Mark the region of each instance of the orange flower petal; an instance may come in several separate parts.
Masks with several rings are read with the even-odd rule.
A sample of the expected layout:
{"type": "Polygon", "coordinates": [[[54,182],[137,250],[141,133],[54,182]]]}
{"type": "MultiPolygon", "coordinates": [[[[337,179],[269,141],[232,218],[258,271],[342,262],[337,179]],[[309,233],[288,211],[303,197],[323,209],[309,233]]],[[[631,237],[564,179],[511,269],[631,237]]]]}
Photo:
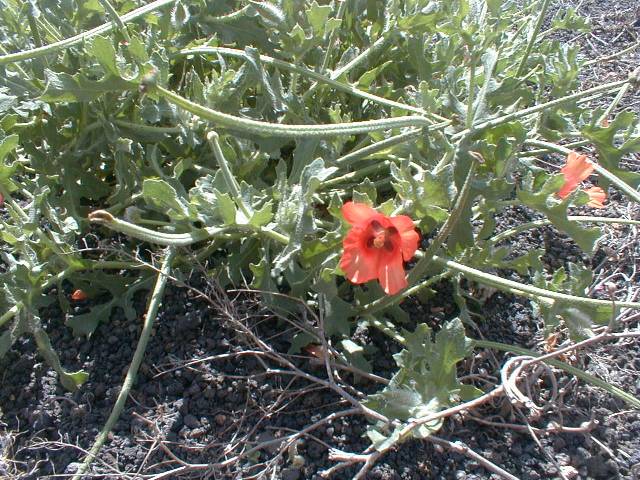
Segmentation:
{"type": "Polygon", "coordinates": [[[395,255],[391,261],[380,262],[378,270],[378,278],[380,283],[386,294],[392,295],[400,291],[408,285],[401,257],[395,255]]]}
{"type": "Polygon", "coordinates": [[[86,293],[82,290],[81,289],[77,289],[72,293],[71,298],[74,301],[82,301],[87,299],[88,297],[86,293]]]}
{"type": "Polygon", "coordinates": [[[415,229],[413,222],[410,217],[402,215],[390,218],[392,225],[397,229],[400,234],[402,243],[401,244],[402,256],[405,262],[414,257],[420,238],[419,234],[415,229]]]}
{"type": "Polygon", "coordinates": [[[604,202],[607,196],[603,189],[600,187],[595,186],[588,189],[584,190],[589,196],[590,200],[587,205],[596,208],[604,208],[604,202]]]}
{"type": "Polygon", "coordinates": [[[567,197],[570,193],[576,189],[580,182],[581,182],[590,176],[594,169],[594,167],[587,159],[586,155],[579,155],[575,152],[571,152],[567,157],[566,165],[561,169],[561,173],[565,176],[565,183],[557,193],[558,196],[563,199],[567,197]]]}
{"type": "Polygon", "coordinates": [[[362,224],[371,219],[375,215],[379,213],[368,205],[362,203],[346,202],[341,209],[343,216],[348,223],[354,226],[362,224]]]}
{"type": "Polygon", "coordinates": [[[350,281],[357,284],[361,284],[377,278],[379,256],[366,247],[363,243],[364,230],[356,227],[348,232],[343,242],[344,251],[339,264],[345,275],[350,281]]]}

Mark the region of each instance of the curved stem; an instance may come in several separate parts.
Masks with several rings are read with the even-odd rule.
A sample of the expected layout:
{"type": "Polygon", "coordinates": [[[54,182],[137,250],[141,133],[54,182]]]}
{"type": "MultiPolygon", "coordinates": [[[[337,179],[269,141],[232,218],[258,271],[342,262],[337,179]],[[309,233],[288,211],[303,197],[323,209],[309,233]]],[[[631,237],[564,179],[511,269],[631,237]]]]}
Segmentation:
{"type": "Polygon", "coordinates": [[[228,189],[232,195],[235,202],[242,211],[248,222],[251,218],[251,213],[243,201],[239,185],[232,172],[221,148],[218,134],[211,130],[206,137],[213,151],[219,167],[228,189]]]}
{"type": "Polygon", "coordinates": [[[72,480],[80,480],[104,444],[109,433],[117,422],[124,407],[142,361],[145,352],[164,292],[175,254],[175,249],[170,249],[164,260],[148,305],[144,320],[143,328],[130,365],[128,369],[123,384],[113,408],[103,428],[97,437],[91,449],[74,476],[72,480]]]}
{"type": "Polygon", "coordinates": [[[143,134],[175,134],[183,132],[183,129],[180,127],[166,127],[142,124],[138,123],[130,122],[118,119],[114,119],[113,123],[118,126],[135,132],[136,131],[143,134]]]}
{"type": "MultiPolygon", "coordinates": [[[[96,36],[110,31],[114,29],[114,22],[109,22],[90,30],[51,44],[29,50],[22,51],[0,56],[0,65],[32,59],[41,57],[59,50],[79,44],[96,36]]],[[[152,11],[175,3],[175,0],[157,0],[119,17],[123,23],[127,23],[137,19],[152,11]]]]}
{"type": "Polygon", "coordinates": [[[408,288],[395,296],[386,296],[372,302],[364,307],[362,310],[362,315],[371,315],[388,307],[394,303],[398,303],[404,299],[418,292],[423,289],[440,282],[454,274],[448,270],[444,272],[433,276],[408,288]]]}
{"type": "Polygon", "coordinates": [[[410,284],[418,280],[427,270],[432,263],[434,256],[448,237],[460,218],[461,213],[465,208],[469,200],[469,194],[471,190],[471,185],[477,164],[473,159],[463,185],[459,193],[453,208],[435,239],[431,243],[425,252],[423,257],[419,260],[410,272],[408,276],[408,281],[410,284]]]}
{"type": "MultiPolygon", "coordinates": [[[[360,90],[349,84],[341,82],[302,66],[298,66],[266,55],[259,55],[260,61],[265,64],[272,65],[278,68],[305,76],[314,80],[319,83],[327,84],[337,90],[383,105],[413,112],[424,115],[428,115],[440,121],[448,120],[438,115],[430,113],[419,107],[406,104],[391,100],[360,90]]],[[[246,51],[223,47],[196,47],[179,51],[179,55],[202,54],[208,54],[213,53],[238,58],[247,59],[246,51]]]]}
{"type": "MultiPolygon", "coordinates": [[[[320,67],[320,72],[325,72],[331,59],[333,51],[335,44],[335,39],[337,35],[341,28],[334,28],[331,32],[328,39],[327,46],[322,63],[320,67]]],[[[342,21],[342,19],[346,10],[347,2],[348,1],[344,1],[339,4],[335,19],[342,21]]]]}
{"type": "MultiPolygon", "coordinates": [[[[479,282],[513,294],[527,297],[539,301],[539,297],[578,304],[593,306],[604,306],[611,307],[613,303],[609,300],[601,300],[577,296],[548,290],[505,279],[496,275],[484,272],[438,256],[434,256],[433,261],[444,267],[451,269],[460,273],[479,282]]],[[[616,306],[626,308],[636,309],[640,310],[640,303],[636,302],[631,302],[615,301],[616,306]]]]}
{"type": "MultiPolygon", "coordinates": [[[[498,243],[510,237],[529,230],[535,228],[553,224],[549,219],[542,219],[524,223],[513,228],[504,231],[488,239],[487,242],[493,244],[498,243]]],[[[566,218],[570,221],[591,222],[609,224],[617,224],[640,225],[640,221],[631,219],[591,216],[569,216],[566,218]]]]}
{"type": "MultiPolygon", "coordinates": [[[[449,216],[425,253],[411,270],[406,281],[410,285],[418,281],[431,265],[436,257],[433,256],[440,248],[449,235],[460,218],[460,213],[465,207],[469,198],[469,193],[471,190],[471,182],[475,174],[476,162],[472,162],[455,204],[449,216]]],[[[400,301],[415,292],[414,287],[406,288],[394,295],[389,295],[378,299],[366,306],[363,311],[367,313],[372,313],[376,311],[382,310],[400,301]]],[[[439,281],[451,272],[446,272],[443,274],[437,275],[420,284],[420,289],[435,282],[439,281]]]]}
{"type": "Polygon", "coordinates": [[[111,18],[116,27],[121,30],[123,38],[128,42],[131,40],[129,34],[127,30],[124,22],[114,7],[109,0],[99,0],[105,10],[111,18]]]}
{"type": "MultiPolygon", "coordinates": [[[[340,69],[336,70],[330,74],[330,79],[335,80],[363,63],[372,55],[376,52],[378,52],[387,47],[391,40],[391,32],[385,32],[372,44],[340,69]]],[[[319,84],[315,84],[304,93],[302,97],[302,103],[305,103],[308,98],[314,93],[319,84]]]]}
{"type": "Polygon", "coordinates": [[[640,46],[640,42],[636,42],[636,43],[624,49],[614,53],[610,55],[601,57],[586,61],[582,65],[586,67],[591,65],[604,63],[624,55],[624,54],[629,53],[636,49],[640,46]]]}
{"type": "Polygon", "coordinates": [[[524,54],[516,72],[515,76],[518,77],[523,73],[532,50],[537,40],[538,35],[545,19],[546,13],[550,3],[550,0],[543,0],[532,34],[528,41],[524,54]]]}
{"type": "Polygon", "coordinates": [[[218,236],[223,236],[231,231],[231,228],[209,227],[204,229],[182,234],[172,234],[154,231],[114,217],[109,213],[103,210],[99,210],[91,213],[88,218],[90,222],[102,225],[114,231],[125,234],[134,238],[147,242],[165,246],[179,247],[192,245],[192,244],[218,236]]]}
{"type": "MultiPolygon", "coordinates": [[[[359,160],[366,158],[367,156],[393,146],[418,137],[423,133],[424,129],[412,129],[404,133],[392,136],[388,138],[351,152],[343,156],[336,159],[333,163],[338,166],[345,168],[350,166],[353,163],[359,160]]],[[[430,130],[447,126],[443,123],[432,126],[430,130]]]]}
{"type": "Polygon", "coordinates": [[[237,21],[243,18],[251,5],[247,5],[238,10],[225,15],[217,16],[207,16],[203,19],[208,22],[215,23],[223,24],[230,23],[237,21]]]}
{"type": "Polygon", "coordinates": [[[289,239],[287,236],[270,229],[264,228],[258,228],[248,224],[223,227],[208,227],[203,229],[181,234],[173,234],[160,232],[153,230],[116,218],[108,212],[104,210],[99,210],[91,213],[88,218],[90,222],[105,226],[110,229],[143,241],[159,245],[174,247],[183,247],[214,238],[221,238],[225,239],[232,238],[232,235],[237,232],[254,233],[260,233],[282,244],[289,244],[289,239]]]}
{"type": "Polygon", "coordinates": [[[581,91],[564,97],[540,104],[496,118],[479,124],[470,129],[463,130],[453,135],[450,140],[453,142],[467,135],[478,133],[487,129],[493,128],[499,125],[513,121],[569,102],[576,101],[587,98],[591,98],[592,95],[615,90],[632,81],[631,79],[625,79],[600,85],[587,90],[581,91]]]}
{"type": "MultiPolygon", "coordinates": [[[[555,367],[575,376],[588,383],[598,387],[623,400],[635,408],[640,408],[640,400],[618,388],[586,372],[559,360],[553,358],[543,359],[543,362],[555,367]]],[[[490,348],[506,352],[510,352],[533,357],[538,357],[543,356],[539,353],[522,347],[492,341],[472,339],[473,343],[476,348],[490,348]]]]}
{"type": "Polygon", "coordinates": [[[324,138],[342,135],[350,135],[410,126],[419,127],[424,127],[432,125],[431,121],[421,116],[404,116],[385,119],[356,122],[321,125],[302,125],[278,124],[253,120],[231,115],[199,105],[175,93],[156,85],[156,91],[168,101],[206,120],[214,122],[223,127],[262,136],[279,136],[291,138],[307,138],[311,137],[324,138]]]}
{"type": "Polygon", "coordinates": [[[338,177],[331,178],[322,182],[318,190],[324,190],[328,188],[334,187],[344,182],[349,182],[356,178],[362,177],[374,173],[378,173],[388,168],[391,162],[387,161],[380,161],[382,162],[377,162],[357,170],[350,172],[338,177]]]}

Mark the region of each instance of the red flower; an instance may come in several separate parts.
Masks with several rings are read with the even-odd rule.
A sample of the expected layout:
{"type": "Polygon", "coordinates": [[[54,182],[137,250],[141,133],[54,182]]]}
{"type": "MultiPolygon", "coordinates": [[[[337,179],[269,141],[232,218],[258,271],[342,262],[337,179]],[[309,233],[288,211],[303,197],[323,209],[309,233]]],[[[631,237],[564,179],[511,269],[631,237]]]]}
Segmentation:
{"type": "MultiPolygon", "coordinates": [[[[565,198],[577,188],[581,182],[588,178],[593,172],[594,168],[593,164],[588,161],[586,155],[579,155],[573,151],[568,154],[566,163],[561,172],[565,178],[565,182],[557,194],[561,199],[565,198]]],[[[606,194],[602,188],[598,187],[592,187],[583,191],[589,195],[591,200],[587,205],[597,208],[604,208],[603,202],[606,200],[606,194]]]]}
{"type": "Polygon", "coordinates": [[[606,194],[601,187],[594,186],[587,189],[583,191],[588,194],[590,198],[590,200],[587,205],[596,208],[604,208],[604,204],[603,204],[606,199],[606,194]]]}
{"type": "Polygon", "coordinates": [[[88,297],[86,293],[82,290],[81,289],[77,289],[72,293],[71,298],[74,301],[82,301],[87,299],[88,297]]]}
{"type": "Polygon", "coordinates": [[[345,219],[352,227],[343,240],[343,253],[340,263],[340,267],[351,282],[359,284],[378,279],[385,292],[391,295],[396,293],[407,286],[403,262],[409,260],[415,255],[420,237],[409,217],[402,215],[394,217],[385,216],[367,205],[361,203],[347,202],[342,208],[342,213],[345,219]]]}
{"type": "Polygon", "coordinates": [[[4,198],[2,194],[0,192],[0,207],[1,209],[4,205],[4,198]]]}

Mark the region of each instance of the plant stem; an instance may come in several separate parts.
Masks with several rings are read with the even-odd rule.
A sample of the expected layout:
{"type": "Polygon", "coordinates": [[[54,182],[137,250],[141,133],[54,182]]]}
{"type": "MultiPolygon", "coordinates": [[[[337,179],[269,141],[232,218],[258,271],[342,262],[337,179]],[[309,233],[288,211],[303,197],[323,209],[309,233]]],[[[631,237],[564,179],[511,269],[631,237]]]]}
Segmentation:
{"type": "MultiPolygon", "coordinates": [[[[183,132],[183,128],[179,127],[165,127],[149,125],[144,124],[125,121],[117,119],[113,119],[113,123],[119,127],[127,129],[131,131],[138,132],[142,134],[154,134],[158,135],[171,134],[177,134],[183,132]]],[[[89,125],[92,126],[93,124],[89,125]]]]}
{"type": "Polygon", "coordinates": [[[388,168],[391,162],[387,161],[380,162],[374,163],[370,165],[346,174],[323,181],[319,189],[323,190],[327,188],[334,187],[344,182],[347,182],[359,177],[363,177],[370,174],[379,172],[388,168]]]}
{"type": "Polygon", "coordinates": [[[629,53],[636,49],[640,46],[640,42],[636,42],[636,43],[624,49],[607,56],[605,56],[587,61],[583,63],[583,66],[587,66],[604,63],[624,55],[624,54],[629,53]]]}
{"type": "MultiPolygon", "coordinates": [[[[327,46],[322,63],[320,69],[321,72],[325,72],[332,57],[333,49],[335,45],[335,39],[340,29],[335,27],[331,32],[328,39],[327,46]]],[[[346,0],[340,3],[336,15],[335,19],[342,21],[342,19],[346,10],[347,2],[346,0]]],[[[310,87],[313,88],[314,84],[310,87]]]]}
{"type": "Polygon", "coordinates": [[[351,135],[411,126],[418,127],[424,127],[432,125],[431,121],[422,116],[404,116],[385,119],[323,125],[308,125],[278,124],[253,120],[231,115],[199,105],[183,97],[160,86],[156,86],[156,91],[168,101],[204,119],[218,124],[223,127],[236,130],[240,132],[255,134],[263,137],[272,136],[278,136],[290,138],[324,138],[342,135],[351,135]]]}
{"type": "MultiPolygon", "coordinates": [[[[378,52],[387,47],[391,40],[391,32],[387,31],[382,34],[375,42],[344,66],[330,74],[330,78],[334,81],[366,61],[370,56],[377,52],[378,52]]],[[[308,98],[314,93],[318,86],[317,82],[302,95],[302,103],[305,103],[308,98]]]]}
{"type": "Polygon", "coordinates": [[[142,227],[132,223],[116,218],[108,212],[104,210],[98,210],[93,212],[89,216],[89,220],[94,223],[101,225],[113,230],[143,241],[159,245],[175,247],[179,247],[188,246],[196,243],[214,238],[222,238],[224,239],[233,238],[233,234],[237,232],[252,233],[260,233],[282,244],[288,244],[289,240],[287,236],[270,229],[264,228],[257,228],[248,224],[223,227],[208,227],[203,229],[181,234],[172,234],[160,232],[142,227]]]}
{"type": "Polygon", "coordinates": [[[172,234],[154,231],[114,217],[109,213],[102,210],[92,212],[89,216],[90,222],[105,226],[110,229],[143,241],[160,245],[176,247],[186,246],[218,236],[223,236],[232,230],[228,227],[211,227],[187,233],[179,234],[172,234]]]}
{"type": "MultiPolygon", "coordinates": [[[[54,43],[40,47],[0,56],[0,65],[32,59],[41,57],[84,42],[96,36],[113,30],[114,26],[114,22],[109,22],[90,30],[54,43]]],[[[134,10],[120,17],[123,23],[127,23],[137,19],[152,11],[169,5],[175,3],[175,0],[157,0],[134,10]]]]}
{"type": "Polygon", "coordinates": [[[466,114],[466,128],[470,129],[474,126],[475,112],[474,106],[475,92],[475,72],[476,64],[474,55],[470,54],[471,57],[469,70],[468,89],[467,109],[466,114]]]}
{"type": "MultiPolygon", "coordinates": [[[[319,83],[327,84],[337,90],[383,105],[413,112],[424,115],[428,115],[440,121],[446,121],[447,119],[438,115],[430,113],[419,107],[402,103],[384,98],[362,90],[358,89],[352,85],[341,82],[302,66],[295,65],[266,55],[259,55],[260,61],[265,64],[272,65],[278,68],[305,76],[314,80],[319,83]]],[[[182,50],[177,54],[181,55],[202,54],[217,54],[244,59],[248,58],[246,52],[242,50],[223,47],[197,47],[182,50]]]]}
{"type": "MultiPolygon", "coordinates": [[[[598,387],[619,398],[636,408],[640,408],[640,400],[618,388],[578,368],[561,361],[554,358],[548,358],[541,361],[577,377],[585,382],[598,387]]],[[[474,348],[490,348],[506,352],[529,356],[536,358],[542,356],[542,354],[519,346],[486,340],[472,339],[474,348]]],[[[402,345],[406,345],[406,341],[404,337],[394,329],[392,324],[383,322],[373,317],[369,317],[367,320],[369,324],[376,328],[393,340],[402,345]]]]}
{"type": "MultiPolygon", "coordinates": [[[[337,158],[334,162],[338,167],[347,168],[357,161],[363,159],[372,154],[420,136],[426,130],[420,129],[411,129],[404,133],[398,134],[351,152],[341,157],[337,158]]],[[[438,124],[431,127],[429,130],[444,126],[444,124],[438,124]]]]}
{"type": "Polygon", "coordinates": [[[147,311],[144,317],[143,328],[130,365],[117,399],[105,425],[97,437],[91,449],[74,476],[72,480],[80,480],[104,444],[109,433],[113,428],[120,416],[136,377],[145,352],[164,292],[175,254],[175,249],[169,249],[164,260],[153,291],[149,301],[147,311]]]}
{"type": "MultiPolygon", "coordinates": [[[[593,307],[604,306],[611,307],[613,303],[609,300],[602,300],[576,296],[544,289],[505,279],[495,275],[484,272],[438,256],[434,256],[433,261],[444,267],[457,271],[474,280],[494,287],[512,294],[523,296],[536,300],[540,297],[560,301],[570,302],[574,304],[588,305],[593,307]]],[[[623,308],[640,309],[640,303],[636,302],[629,302],[615,301],[616,305],[623,308]]]]}
{"type": "Polygon", "coordinates": [[[419,260],[409,274],[407,279],[410,285],[422,277],[432,263],[434,256],[448,237],[460,218],[462,211],[466,208],[469,198],[469,194],[471,190],[471,185],[477,164],[473,159],[463,185],[459,193],[453,208],[442,227],[425,252],[423,257],[419,260]]]}
{"type": "Polygon", "coordinates": [[[528,41],[526,49],[521,61],[516,72],[515,76],[518,77],[523,73],[532,50],[534,46],[543,23],[545,18],[548,7],[550,3],[550,0],[543,0],[542,5],[535,23],[534,29],[528,41]]]}
{"type": "MultiPolygon", "coordinates": [[[[542,360],[547,364],[573,375],[590,384],[594,385],[623,400],[635,408],[640,408],[640,400],[618,388],[586,372],[559,360],[552,358],[542,360]]],[[[473,339],[473,343],[476,348],[490,348],[506,352],[509,352],[534,357],[538,357],[543,356],[539,353],[522,347],[491,341],[473,339]]]]}
{"type": "MultiPolygon", "coordinates": [[[[487,240],[488,243],[495,244],[500,242],[510,237],[534,228],[540,227],[553,224],[547,219],[542,219],[525,223],[504,231],[487,240]]],[[[621,218],[602,217],[594,216],[567,216],[568,220],[572,221],[589,222],[609,224],[617,224],[640,225],[640,221],[621,218]]]]}
{"type": "Polygon", "coordinates": [[[125,24],[121,18],[118,13],[109,0],[99,0],[101,4],[115,25],[121,32],[124,39],[128,42],[131,40],[125,24]]]}
{"type": "Polygon", "coordinates": [[[472,135],[508,122],[532,115],[537,113],[572,101],[576,101],[593,94],[605,92],[617,89],[632,81],[631,79],[626,79],[600,85],[587,90],[574,93],[558,99],[543,103],[490,120],[479,124],[470,129],[463,130],[451,136],[450,140],[453,142],[467,135],[472,135]]]}
{"type": "Polygon", "coordinates": [[[596,122],[598,124],[602,124],[602,122],[608,120],[609,117],[629,90],[633,84],[627,83],[619,90],[616,96],[611,103],[596,122]]]}
{"type": "Polygon", "coordinates": [[[386,308],[395,303],[397,303],[421,290],[437,283],[451,276],[453,273],[449,271],[444,272],[433,276],[408,288],[395,296],[385,296],[372,302],[364,307],[361,313],[364,315],[371,315],[386,308]]]}
{"type": "Polygon", "coordinates": [[[207,22],[217,23],[222,24],[231,23],[235,21],[239,20],[244,17],[246,13],[250,6],[251,5],[247,5],[236,11],[232,12],[228,14],[214,17],[215,16],[207,16],[203,19],[207,22]]]}
{"type": "Polygon", "coordinates": [[[246,218],[247,222],[250,220],[252,215],[249,209],[243,201],[239,185],[232,172],[221,148],[218,134],[211,130],[206,137],[213,151],[219,167],[226,184],[235,202],[242,211],[246,218]]]}

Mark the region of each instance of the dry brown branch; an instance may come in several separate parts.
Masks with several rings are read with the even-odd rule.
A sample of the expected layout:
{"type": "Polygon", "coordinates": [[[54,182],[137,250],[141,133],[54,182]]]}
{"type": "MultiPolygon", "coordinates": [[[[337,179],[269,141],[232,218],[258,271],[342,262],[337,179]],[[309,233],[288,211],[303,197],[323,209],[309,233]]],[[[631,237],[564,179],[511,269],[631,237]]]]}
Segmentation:
{"type": "Polygon", "coordinates": [[[490,461],[467,446],[463,443],[458,441],[454,442],[432,435],[426,438],[428,441],[445,447],[455,452],[473,459],[486,469],[494,473],[507,480],[519,480],[519,479],[490,461]]]}

